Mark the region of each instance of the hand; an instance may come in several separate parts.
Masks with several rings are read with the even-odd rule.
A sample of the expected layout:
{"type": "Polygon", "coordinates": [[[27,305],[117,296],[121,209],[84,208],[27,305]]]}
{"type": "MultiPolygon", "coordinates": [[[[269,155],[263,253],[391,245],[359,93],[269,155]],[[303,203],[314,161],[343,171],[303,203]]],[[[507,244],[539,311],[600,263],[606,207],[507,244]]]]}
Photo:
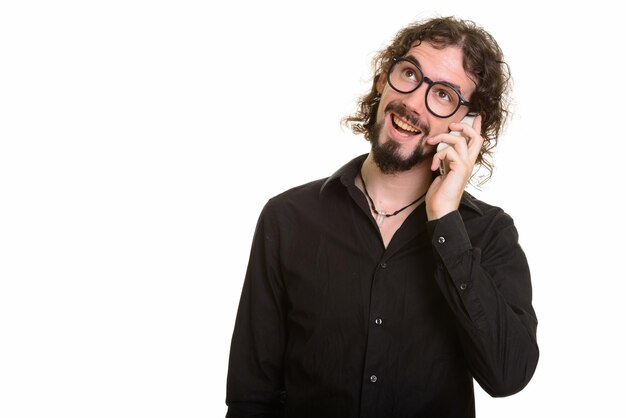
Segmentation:
{"type": "Polygon", "coordinates": [[[440,164],[445,161],[447,168],[447,173],[435,178],[426,195],[426,209],[428,220],[438,219],[451,212],[458,209],[462,195],[472,173],[484,140],[480,134],[482,120],[480,115],[475,118],[472,127],[465,124],[455,123],[450,123],[450,129],[461,132],[459,136],[448,133],[440,134],[428,139],[428,143],[436,147],[440,143],[445,141],[449,146],[435,154],[431,165],[431,171],[439,170],[440,164]]]}

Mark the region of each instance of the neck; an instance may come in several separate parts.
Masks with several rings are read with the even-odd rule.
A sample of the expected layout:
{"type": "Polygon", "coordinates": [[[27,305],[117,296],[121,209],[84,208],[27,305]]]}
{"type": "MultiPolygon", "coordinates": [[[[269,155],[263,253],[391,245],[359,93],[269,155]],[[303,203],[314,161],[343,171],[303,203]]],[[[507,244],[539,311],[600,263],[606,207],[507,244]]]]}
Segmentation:
{"type": "Polygon", "coordinates": [[[429,165],[424,163],[414,167],[410,170],[401,173],[387,174],[382,173],[374,161],[371,152],[363,163],[362,172],[363,178],[367,186],[368,192],[374,201],[377,208],[388,211],[393,211],[413,201],[425,193],[432,181],[432,175],[429,165]]]}

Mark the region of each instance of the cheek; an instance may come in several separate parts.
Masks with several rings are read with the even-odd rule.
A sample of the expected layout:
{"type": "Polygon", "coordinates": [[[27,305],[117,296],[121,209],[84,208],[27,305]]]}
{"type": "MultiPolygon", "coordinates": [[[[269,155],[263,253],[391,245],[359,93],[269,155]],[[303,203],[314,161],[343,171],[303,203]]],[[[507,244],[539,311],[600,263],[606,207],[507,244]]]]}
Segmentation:
{"type": "Polygon", "coordinates": [[[386,86],[387,81],[387,77],[386,73],[381,73],[376,81],[376,86],[377,92],[381,95],[382,95],[386,86]]]}
{"type": "Polygon", "coordinates": [[[378,107],[376,113],[376,124],[380,124],[384,123],[384,116],[385,118],[384,107],[385,105],[382,101],[378,103],[378,107]]]}
{"type": "Polygon", "coordinates": [[[451,123],[447,120],[434,120],[436,121],[431,121],[430,128],[431,128],[430,135],[430,136],[434,136],[440,134],[449,132],[449,123],[451,123]]]}

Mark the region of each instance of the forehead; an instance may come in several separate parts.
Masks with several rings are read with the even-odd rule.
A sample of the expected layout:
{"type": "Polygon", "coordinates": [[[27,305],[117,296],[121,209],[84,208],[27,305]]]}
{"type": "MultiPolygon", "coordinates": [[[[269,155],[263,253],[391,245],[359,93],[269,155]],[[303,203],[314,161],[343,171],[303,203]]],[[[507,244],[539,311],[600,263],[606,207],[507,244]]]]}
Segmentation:
{"type": "Polygon", "coordinates": [[[440,49],[434,47],[427,42],[413,44],[406,55],[411,56],[416,59],[425,75],[435,81],[445,81],[459,86],[462,94],[466,99],[469,98],[475,89],[476,85],[466,72],[463,66],[463,53],[460,47],[454,46],[448,46],[440,49]]]}

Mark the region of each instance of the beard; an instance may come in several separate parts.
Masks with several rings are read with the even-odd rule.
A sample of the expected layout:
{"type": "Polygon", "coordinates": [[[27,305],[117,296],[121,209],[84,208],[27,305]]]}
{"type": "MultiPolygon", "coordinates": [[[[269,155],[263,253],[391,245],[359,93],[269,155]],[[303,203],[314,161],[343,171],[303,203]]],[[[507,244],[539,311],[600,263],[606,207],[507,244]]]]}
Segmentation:
{"type": "Polygon", "coordinates": [[[386,107],[383,114],[385,115],[391,112],[405,119],[422,131],[422,138],[410,155],[405,157],[401,153],[400,149],[401,145],[390,137],[384,144],[380,144],[380,135],[382,130],[384,118],[375,124],[371,137],[373,159],[383,174],[392,174],[407,171],[425,161],[430,160],[436,151],[426,152],[425,145],[425,138],[427,138],[430,132],[430,128],[420,119],[408,111],[405,106],[398,103],[392,100],[386,107]]]}

